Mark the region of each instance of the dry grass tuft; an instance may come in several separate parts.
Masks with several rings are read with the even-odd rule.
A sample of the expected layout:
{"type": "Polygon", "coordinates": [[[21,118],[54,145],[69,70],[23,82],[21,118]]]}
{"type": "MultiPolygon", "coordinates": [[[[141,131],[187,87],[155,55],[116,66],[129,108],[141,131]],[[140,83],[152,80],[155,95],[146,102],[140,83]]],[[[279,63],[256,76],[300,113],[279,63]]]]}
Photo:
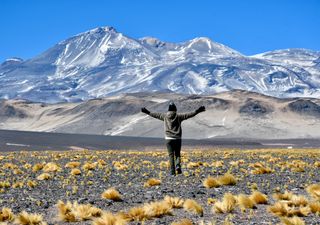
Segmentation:
{"type": "Polygon", "coordinates": [[[236,200],[235,196],[234,196],[230,193],[226,193],[221,201],[216,202],[213,207],[213,211],[217,213],[229,213],[233,211],[235,209],[236,205],[236,200]]]}
{"type": "Polygon", "coordinates": [[[128,168],[128,166],[124,164],[122,164],[122,163],[117,161],[113,161],[112,163],[113,165],[116,170],[127,170],[128,168]]]}
{"type": "Polygon", "coordinates": [[[209,176],[209,177],[206,178],[203,182],[203,186],[207,188],[212,188],[219,187],[220,185],[219,181],[218,180],[214,178],[209,176]]]}
{"type": "Polygon", "coordinates": [[[172,208],[182,208],[184,203],[184,200],[178,197],[165,196],[164,201],[165,201],[170,205],[171,205],[172,208]]]}
{"type": "Polygon", "coordinates": [[[171,225],[193,225],[193,222],[189,219],[182,219],[179,221],[171,223],[171,225]]]}
{"type": "Polygon", "coordinates": [[[275,193],[273,194],[273,198],[276,200],[286,200],[288,201],[292,199],[293,195],[293,193],[291,192],[286,191],[283,193],[275,193]]]}
{"type": "Polygon", "coordinates": [[[71,170],[71,175],[80,175],[81,173],[81,171],[79,169],[75,168],[71,170]]]}
{"type": "Polygon", "coordinates": [[[127,221],[120,215],[115,215],[109,212],[106,212],[99,218],[94,219],[92,225],[126,225],[127,223],[127,221]]]}
{"type": "Polygon", "coordinates": [[[46,225],[47,223],[43,221],[43,219],[42,215],[36,214],[30,214],[25,211],[22,211],[17,217],[15,223],[22,225],[46,225]]]}
{"type": "Polygon", "coordinates": [[[27,186],[31,188],[33,188],[37,186],[37,183],[35,181],[29,180],[27,182],[27,186]]]}
{"type": "Polygon", "coordinates": [[[45,164],[39,163],[35,164],[32,168],[32,171],[35,172],[37,172],[43,169],[44,165],[45,164]]]}
{"type": "Polygon", "coordinates": [[[89,171],[87,170],[94,170],[96,168],[97,164],[98,163],[93,163],[87,162],[82,166],[83,170],[89,171]]]}
{"type": "Polygon", "coordinates": [[[0,212],[0,222],[9,222],[13,221],[14,217],[14,214],[13,214],[11,209],[7,208],[2,208],[0,212]]]}
{"type": "Polygon", "coordinates": [[[289,209],[288,205],[282,202],[276,202],[275,204],[268,207],[268,211],[279,217],[288,216],[289,209]]]}
{"type": "Polygon", "coordinates": [[[310,212],[310,208],[308,207],[301,207],[299,208],[289,207],[287,201],[283,202],[277,202],[273,205],[268,207],[268,211],[272,213],[277,216],[282,217],[288,217],[297,216],[301,217],[308,216],[308,215],[310,212]]]}
{"type": "Polygon", "coordinates": [[[132,221],[144,221],[149,219],[150,217],[147,215],[145,210],[144,207],[134,207],[128,210],[130,211],[127,213],[127,217],[130,221],[134,220],[132,221]]]}
{"type": "Polygon", "coordinates": [[[185,200],[185,201],[183,205],[183,208],[187,211],[189,211],[193,213],[197,214],[201,216],[203,216],[203,209],[201,205],[194,200],[190,199],[189,199],[185,200]]]}
{"type": "Polygon", "coordinates": [[[312,213],[320,213],[320,202],[316,201],[312,202],[311,202],[308,204],[310,209],[312,213]]]}
{"type": "Polygon", "coordinates": [[[115,201],[122,201],[122,198],[119,192],[114,188],[110,188],[106,190],[101,194],[101,196],[103,199],[107,199],[115,201]]]}
{"type": "Polygon", "coordinates": [[[311,184],[313,185],[309,185],[306,189],[307,192],[314,198],[318,200],[320,200],[320,184],[311,184]]]}
{"type": "Polygon", "coordinates": [[[253,174],[268,174],[273,172],[273,170],[269,167],[265,166],[263,163],[259,162],[252,164],[250,166],[255,168],[250,172],[253,174]]]}
{"type": "Polygon", "coordinates": [[[42,170],[45,172],[56,172],[61,171],[61,169],[59,165],[53,162],[50,162],[48,163],[44,166],[42,170]]]}
{"type": "Polygon", "coordinates": [[[143,206],[143,208],[147,217],[152,218],[157,218],[161,217],[165,215],[172,215],[172,208],[170,204],[163,200],[163,201],[147,203],[143,206]]]}
{"type": "Polygon", "coordinates": [[[235,185],[237,182],[236,178],[231,174],[229,173],[227,173],[222,176],[218,177],[218,182],[222,185],[235,185]]]}
{"type": "Polygon", "coordinates": [[[159,185],[161,184],[161,181],[157,179],[153,178],[148,179],[144,184],[144,187],[149,187],[159,185]]]}
{"type": "Polygon", "coordinates": [[[53,177],[49,174],[47,173],[44,173],[40,174],[38,177],[37,175],[37,180],[48,180],[52,178],[53,177]]]}
{"type": "Polygon", "coordinates": [[[64,203],[63,201],[59,200],[57,204],[57,206],[59,214],[59,220],[67,222],[72,222],[88,220],[92,219],[96,217],[100,217],[102,214],[102,210],[93,206],[89,204],[79,204],[75,201],[72,205],[71,202],[64,203]]]}
{"type": "Polygon", "coordinates": [[[76,220],[76,216],[72,205],[69,201],[65,204],[63,201],[59,200],[56,206],[57,206],[59,215],[59,220],[67,222],[75,222],[76,220]]]}
{"type": "Polygon", "coordinates": [[[250,195],[250,199],[254,202],[256,203],[254,204],[268,204],[268,199],[267,195],[264,194],[258,191],[252,191],[254,192],[250,195]]]}
{"type": "Polygon", "coordinates": [[[255,203],[249,196],[242,194],[241,194],[236,197],[238,205],[239,205],[242,211],[245,211],[247,209],[251,209],[256,208],[255,203]]]}
{"type": "Polygon", "coordinates": [[[296,217],[289,218],[283,217],[285,218],[281,218],[281,222],[286,225],[305,225],[305,223],[301,218],[294,216],[296,217]]]}
{"type": "Polygon", "coordinates": [[[102,214],[102,210],[93,206],[89,204],[78,204],[76,201],[73,205],[74,210],[76,218],[79,218],[79,220],[89,220],[94,218],[95,217],[100,217],[102,214]]]}
{"type": "Polygon", "coordinates": [[[302,195],[293,195],[291,199],[289,204],[291,205],[298,206],[306,206],[308,205],[308,201],[306,197],[302,195]]]}
{"type": "Polygon", "coordinates": [[[65,166],[65,168],[69,168],[72,169],[76,168],[80,166],[80,162],[79,162],[71,161],[73,162],[68,162],[65,166]]]}

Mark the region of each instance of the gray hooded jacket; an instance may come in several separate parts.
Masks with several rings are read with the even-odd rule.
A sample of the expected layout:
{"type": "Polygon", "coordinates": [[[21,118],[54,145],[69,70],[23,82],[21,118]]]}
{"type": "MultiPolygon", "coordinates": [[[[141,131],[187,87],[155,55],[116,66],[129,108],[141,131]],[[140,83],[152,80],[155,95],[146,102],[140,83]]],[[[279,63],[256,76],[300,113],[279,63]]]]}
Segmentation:
{"type": "Polygon", "coordinates": [[[150,114],[149,115],[157,119],[164,121],[165,137],[167,139],[181,139],[182,134],[182,130],[181,125],[182,121],[188,119],[197,115],[196,111],[188,113],[177,113],[174,111],[169,111],[166,113],[160,113],[150,112],[150,114]]]}

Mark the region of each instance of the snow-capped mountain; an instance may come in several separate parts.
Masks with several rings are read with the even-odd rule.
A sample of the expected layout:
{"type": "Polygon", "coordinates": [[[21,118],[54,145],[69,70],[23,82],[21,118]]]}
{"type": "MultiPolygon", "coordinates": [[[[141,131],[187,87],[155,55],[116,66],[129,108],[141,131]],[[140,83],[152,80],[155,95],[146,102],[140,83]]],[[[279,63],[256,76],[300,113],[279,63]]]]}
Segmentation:
{"type": "Polygon", "coordinates": [[[24,61],[18,58],[10,58],[0,65],[0,98],[10,99],[21,98],[34,101],[49,102],[79,101],[99,97],[115,95],[120,93],[166,91],[179,93],[202,94],[211,94],[229,90],[238,89],[252,91],[278,97],[301,97],[320,97],[320,52],[303,49],[293,49],[273,51],[253,56],[245,56],[234,50],[204,37],[197,38],[181,43],[167,43],[151,37],[142,38],[137,40],[126,36],[111,27],[101,27],[77,35],[61,42],[34,58],[24,61]]]}

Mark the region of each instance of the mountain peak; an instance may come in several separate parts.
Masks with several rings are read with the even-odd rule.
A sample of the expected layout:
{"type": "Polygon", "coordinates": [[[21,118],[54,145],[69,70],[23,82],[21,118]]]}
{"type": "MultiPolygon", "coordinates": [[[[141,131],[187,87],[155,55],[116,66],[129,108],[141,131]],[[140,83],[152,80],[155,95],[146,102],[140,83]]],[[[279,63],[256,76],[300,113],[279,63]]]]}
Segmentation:
{"type": "Polygon", "coordinates": [[[104,26],[102,27],[98,27],[88,31],[88,32],[93,33],[109,32],[112,32],[117,33],[117,31],[114,27],[110,26],[104,26]]]}
{"type": "Polygon", "coordinates": [[[166,43],[154,37],[144,37],[139,39],[140,43],[148,45],[154,47],[159,48],[157,47],[161,47],[165,45],[166,45],[166,43]]]}
{"type": "Polygon", "coordinates": [[[279,97],[286,97],[309,96],[316,97],[320,96],[320,56],[319,52],[310,52],[306,50],[280,50],[268,53],[260,57],[248,57],[222,44],[213,41],[207,37],[198,37],[188,41],[177,43],[165,42],[153,37],[145,37],[137,40],[126,36],[110,26],[96,28],[69,38],[59,43],[36,57],[19,64],[22,60],[13,58],[0,66],[0,98],[20,98],[37,101],[52,102],[76,101],[131,92],[143,92],[168,91],[185,94],[210,94],[230,90],[241,89],[279,97]]]}

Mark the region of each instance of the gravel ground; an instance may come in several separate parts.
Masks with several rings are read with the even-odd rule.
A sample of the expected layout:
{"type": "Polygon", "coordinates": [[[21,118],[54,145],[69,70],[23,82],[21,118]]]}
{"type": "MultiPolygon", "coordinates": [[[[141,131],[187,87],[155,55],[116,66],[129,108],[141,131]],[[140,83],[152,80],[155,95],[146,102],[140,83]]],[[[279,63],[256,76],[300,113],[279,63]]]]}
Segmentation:
{"type": "MultiPolygon", "coordinates": [[[[303,195],[311,201],[312,197],[304,190],[308,185],[320,183],[320,171],[317,162],[319,161],[320,151],[316,150],[282,150],[271,149],[247,150],[191,150],[182,153],[183,161],[183,174],[175,176],[169,176],[167,167],[168,157],[165,151],[142,152],[132,151],[75,151],[55,152],[51,151],[23,152],[0,152],[0,182],[8,181],[11,187],[0,187],[0,208],[5,207],[11,208],[15,215],[24,210],[29,212],[42,214],[45,221],[49,224],[68,224],[58,220],[56,205],[58,200],[69,201],[76,201],[81,204],[89,203],[103,210],[115,213],[127,210],[135,206],[140,206],[145,203],[162,200],[166,195],[188,199],[194,199],[202,206],[204,211],[203,216],[193,214],[183,209],[172,209],[173,214],[145,221],[143,224],[169,224],[184,218],[190,218],[195,224],[199,224],[201,220],[206,222],[214,220],[217,224],[223,224],[226,218],[235,224],[280,224],[280,218],[268,212],[268,206],[275,202],[271,195],[277,191],[283,192],[287,190],[296,194],[303,195]],[[212,205],[208,204],[208,198],[221,199],[225,193],[230,192],[235,195],[242,194],[250,194],[253,188],[267,195],[269,199],[268,205],[257,205],[258,208],[242,212],[238,206],[233,213],[219,214],[212,211],[212,205]],[[238,179],[236,185],[225,185],[218,188],[212,188],[208,189],[203,186],[203,180],[209,176],[218,177],[228,172],[232,174],[238,179]],[[45,165],[50,162],[56,163],[61,169],[55,172],[47,172],[53,177],[48,180],[37,180],[38,175],[44,173],[43,169],[35,172],[31,169],[38,163],[45,165]],[[122,196],[122,201],[113,201],[100,198],[103,191],[113,186],[122,196]],[[70,161],[76,161],[82,164],[78,167],[82,173],[76,176],[70,174],[71,169],[64,166],[70,161]],[[265,174],[253,174],[253,170],[259,167],[252,165],[259,162],[273,171],[265,174]],[[156,178],[162,181],[160,185],[149,187],[144,187],[144,183],[150,178],[156,178]],[[85,170],[82,166],[89,162],[95,164],[95,168],[91,170],[85,170]],[[30,180],[37,183],[35,187],[31,188],[27,184],[30,180]],[[119,162],[124,168],[116,168],[115,162],[119,162]]],[[[306,217],[300,217],[308,224],[320,224],[318,214],[309,213],[306,217]]],[[[91,220],[79,222],[73,224],[92,224],[91,220]]],[[[131,222],[127,224],[141,224],[141,222],[131,222]]]]}

